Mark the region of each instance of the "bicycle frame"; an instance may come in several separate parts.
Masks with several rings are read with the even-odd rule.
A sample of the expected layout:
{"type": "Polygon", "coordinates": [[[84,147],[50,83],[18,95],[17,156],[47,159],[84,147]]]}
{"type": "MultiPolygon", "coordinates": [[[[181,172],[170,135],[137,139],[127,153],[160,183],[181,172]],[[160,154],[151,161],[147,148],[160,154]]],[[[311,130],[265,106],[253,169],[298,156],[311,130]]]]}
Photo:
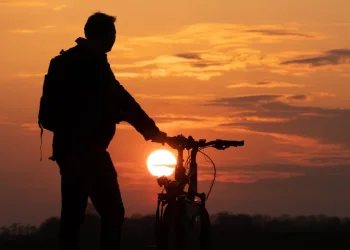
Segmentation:
{"type": "Polygon", "coordinates": [[[184,147],[177,148],[178,155],[177,156],[177,163],[175,169],[175,180],[171,181],[166,177],[161,177],[157,179],[159,185],[164,187],[167,193],[158,193],[158,200],[164,205],[173,201],[174,201],[181,196],[185,196],[189,201],[195,202],[195,197],[200,198],[202,206],[205,206],[206,197],[205,193],[198,193],[198,178],[197,163],[196,159],[198,151],[198,145],[194,144],[191,150],[190,155],[190,163],[189,170],[186,174],[186,170],[184,166],[184,160],[183,153],[185,149],[184,147]],[[188,184],[188,190],[186,193],[184,190],[186,184],[188,184]]]}
{"type": "Polygon", "coordinates": [[[196,159],[198,151],[198,145],[195,145],[192,149],[190,153],[190,164],[188,173],[186,175],[185,169],[183,165],[184,160],[183,157],[183,153],[184,149],[182,148],[178,149],[178,161],[177,165],[175,169],[175,180],[180,182],[185,182],[187,178],[188,185],[189,183],[188,189],[187,198],[193,202],[196,196],[204,200],[205,200],[205,194],[198,194],[198,167],[196,159]]]}

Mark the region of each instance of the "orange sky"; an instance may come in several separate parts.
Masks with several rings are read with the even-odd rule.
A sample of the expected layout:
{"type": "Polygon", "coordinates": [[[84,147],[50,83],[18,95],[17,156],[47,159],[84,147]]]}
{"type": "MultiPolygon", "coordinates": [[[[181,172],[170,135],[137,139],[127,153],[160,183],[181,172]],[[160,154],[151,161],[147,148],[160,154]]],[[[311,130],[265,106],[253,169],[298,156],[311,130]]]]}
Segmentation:
{"type": "MultiPolygon", "coordinates": [[[[87,0],[55,1],[34,1],[0,0],[0,31],[1,35],[0,66],[0,192],[0,226],[15,222],[38,223],[49,216],[60,214],[59,174],[55,164],[45,159],[50,155],[51,135],[44,132],[44,161],[40,163],[39,136],[36,121],[43,77],[47,69],[49,60],[61,50],[74,46],[74,39],[83,35],[83,27],[88,16],[98,10],[117,16],[118,38],[109,59],[116,77],[156,121],[159,127],[170,135],[181,134],[210,139],[244,139],[247,146],[237,149],[230,149],[224,152],[207,151],[217,165],[218,177],[208,204],[210,212],[227,211],[234,212],[280,214],[299,214],[322,213],[341,216],[350,215],[350,201],[347,192],[350,188],[350,132],[349,71],[350,57],[350,33],[349,0],[311,0],[247,0],[243,1],[225,0],[162,1],[158,0],[98,1],[87,0]]],[[[147,142],[128,124],[117,126],[117,133],[109,149],[118,172],[127,214],[154,212],[158,188],[154,178],[150,176],[145,165],[148,154],[161,146],[147,142]]],[[[201,186],[205,192],[212,177],[212,168],[200,157],[201,166],[200,171],[201,186]]]]}

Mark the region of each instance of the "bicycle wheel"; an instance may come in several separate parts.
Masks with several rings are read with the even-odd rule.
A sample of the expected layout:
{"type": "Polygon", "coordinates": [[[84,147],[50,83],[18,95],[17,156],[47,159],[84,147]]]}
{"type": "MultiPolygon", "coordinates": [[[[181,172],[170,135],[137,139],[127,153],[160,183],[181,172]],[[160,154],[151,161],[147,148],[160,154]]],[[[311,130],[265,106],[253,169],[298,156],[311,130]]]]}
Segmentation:
{"type": "Polygon", "coordinates": [[[160,250],[209,250],[210,248],[211,225],[209,215],[206,209],[199,204],[184,200],[167,206],[164,212],[163,219],[161,223],[161,235],[160,250]]]}

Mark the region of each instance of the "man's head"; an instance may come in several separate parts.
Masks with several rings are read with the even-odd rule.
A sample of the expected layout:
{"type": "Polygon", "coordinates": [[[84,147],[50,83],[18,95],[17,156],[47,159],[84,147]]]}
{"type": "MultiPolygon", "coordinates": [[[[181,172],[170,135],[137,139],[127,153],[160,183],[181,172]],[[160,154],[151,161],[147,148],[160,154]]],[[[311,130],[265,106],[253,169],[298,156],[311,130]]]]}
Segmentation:
{"type": "Polygon", "coordinates": [[[115,16],[111,16],[100,12],[96,12],[88,18],[84,28],[85,36],[87,40],[93,43],[101,52],[105,53],[109,52],[112,48],[115,42],[116,36],[116,29],[114,24],[116,20],[115,16]]]}

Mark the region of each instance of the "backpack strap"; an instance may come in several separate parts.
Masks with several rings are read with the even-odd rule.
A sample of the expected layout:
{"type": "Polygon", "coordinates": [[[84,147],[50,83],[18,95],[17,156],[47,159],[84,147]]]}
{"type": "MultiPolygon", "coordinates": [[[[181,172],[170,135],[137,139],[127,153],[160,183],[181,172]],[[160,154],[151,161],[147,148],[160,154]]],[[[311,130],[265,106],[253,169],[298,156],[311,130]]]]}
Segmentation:
{"type": "MultiPolygon", "coordinates": [[[[42,161],[42,149],[43,139],[43,135],[44,129],[41,123],[38,120],[38,124],[40,129],[40,161],[42,161]]],[[[53,155],[48,158],[48,159],[52,161],[56,161],[56,157],[55,159],[54,155],[53,155]]]]}
{"type": "Polygon", "coordinates": [[[43,131],[44,131],[43,127],[40,122],[39,120],[38,123],[40,130],[40,161],[42,161],[42,150],[43,138],[42,140],[43,136],[43,131]]]}

